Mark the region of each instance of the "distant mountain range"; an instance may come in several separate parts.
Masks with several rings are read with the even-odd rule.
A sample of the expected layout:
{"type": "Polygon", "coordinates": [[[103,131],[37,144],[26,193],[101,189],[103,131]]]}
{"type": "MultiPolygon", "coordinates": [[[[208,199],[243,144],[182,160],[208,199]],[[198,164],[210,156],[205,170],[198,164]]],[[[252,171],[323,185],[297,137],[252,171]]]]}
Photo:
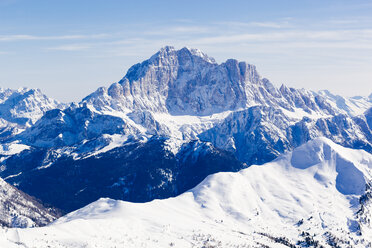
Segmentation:
{"type": "Polygon", "coordinates": [[[328,91],[316,92],[282,86],[277,88],[267,79],[260,76],[255,66],[232,59],[220,64],[197,49],[165,47],[145,61],[132,66],[121,80],[107,88],[101,87],[78,103],[63,104],[51,99],[34,89],[0,90],[0,175],[4,180],[45,203],[69,212],[80,208],[102,197],[135,202],[143,202],[176,196],[195,187],[209,175],[219,172],[236,172],[253,164],[264,164],[318,137],[325,137],[342,146],[372,152],[372,96],[348,98],[334,95],[328,91]]]}
{"type": "Polygon", "coordinates": [[[46,111],[58,108],[63,108],[64,105],[42,94],[40,90],[36,89],[21,88],[17,90],[9,89],[0,89],[0,142],[10,138],[14,135],[20,133],[32,125],[45,114],[46,111]]]}

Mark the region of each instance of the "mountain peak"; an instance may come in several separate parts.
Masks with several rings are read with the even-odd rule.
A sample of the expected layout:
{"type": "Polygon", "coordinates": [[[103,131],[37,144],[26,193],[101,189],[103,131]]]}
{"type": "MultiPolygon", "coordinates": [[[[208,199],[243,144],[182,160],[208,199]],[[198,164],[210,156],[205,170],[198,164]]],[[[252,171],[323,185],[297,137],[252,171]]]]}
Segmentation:
{"type": "Polygon", "coordinates": [[[174,56],[176,52],[176,49],[172,46],[167,46],[160,48],[160,50],[156,53],[149,59],[150,61],[156,59],[161,58],[174,56]]]}
{"type": "Polygon", "coordinates": [[[217,64],[214,58],[210,57],[206,54],[201,51],[201,50],[193,48],[185,47],[184,47],[176,52],[180,53],[185,52],[191,53],[190,54],[193,56],[199,57],[203,59],[203,60],[212,64],[217,64]]]}
{"type": "Polygon", "coordinates": [[[175,47],[173,46],[167,45],[165,46],[161,48],[160,48],[159,52],[165,52],[176,51],[175,47]]]}
{"type": "Polygon", "coordinates": [[[229,59],[218,65],[215,60],[198,49],[184,47],[178,50],[171,46],[165,46],[148,59],[131,67],[121,81],[113,85],[107,90],[99,90],[82,100],[94,105],[97,110],[107,110],[111,108],[115,110],[146,110],[154,112],[169,113],[173,115],[196,115],[203,116],[247,107],[259,104],[279,106],[291,111],[295,108],[301,108],[308,113],[317,112],[322,112],[326,114],[337,112],[321,96],[317,96],[305,90],[299,90],[283,86],[278,89],[267,79],[262,78],[254,65],[234,59],[229,59]]]}
{"type": "Polygon", "coordinates": [[[161,61],[163,66],[167,64],[167,62],[172,62],[172,60],[188,59],[191,57],[195,58],[199,58],[206,62],[213,64],[217,64],[214,58],[210,57],[209,56],[198,49],[186,47],[180,48],[182,49],[177,50],[172,46],[164,46],[148,60],[150,62],[161,61]]]}
{"type": "Polygon", "coordinates": [[[237,62],[230,65],[225,63],[218,66],[215,60],[199,50],[186,47],[178,50],[171,46],[167,46],[162,48],[149,59],[135,65],[130,68],[124,78],[117,84],[110,87],[112,90],[106,94],[98,92],[87,97],[83,100],[95,105],[97,110],[103,109],[107,109],[107,103],[116,110],[131,109],[144,109],[156,112],[167,112],[177,115],[183,114],[204,115],[221,112],[246,106],[245,88],[244,84],[248,83],[257,82],[260,80],[254,66],[249,65],[237,62]]]}

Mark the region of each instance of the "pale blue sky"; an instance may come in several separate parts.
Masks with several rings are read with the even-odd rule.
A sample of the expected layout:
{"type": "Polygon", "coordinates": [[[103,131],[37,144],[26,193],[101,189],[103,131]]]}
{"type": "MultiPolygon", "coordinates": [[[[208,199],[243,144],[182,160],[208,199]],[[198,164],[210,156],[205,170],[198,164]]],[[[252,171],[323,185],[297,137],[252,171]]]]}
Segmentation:
{"type": "Polygon", "coordinates": [[[77,101],[101,86],[107,86],[123,77],[130,66],[148,58],[163,46],[170,45],[180,48],[186,46],[200,49],[221,63],[230,57],[246,61],[256,65],[261,75],[268,78],[276,85],[283,83],[296,88],[305,88],[314,90],[327,89],[335,93],[348,96],[357,95],[367,95],[372,92],[372,0],[301,0],[221,1],[198,0],[180,1],[160,0],[156,1],[74,0],[0,0],[0,87],[17,88],[23,86],[39,88],[49,96],[62,101],[77,101]]]}

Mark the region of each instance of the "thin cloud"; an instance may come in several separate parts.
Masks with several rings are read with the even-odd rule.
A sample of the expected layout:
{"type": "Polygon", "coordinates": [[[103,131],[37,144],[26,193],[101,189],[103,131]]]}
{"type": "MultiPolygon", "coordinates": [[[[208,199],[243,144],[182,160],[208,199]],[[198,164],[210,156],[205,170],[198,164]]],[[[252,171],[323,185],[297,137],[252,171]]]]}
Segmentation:
{"type": "Polygon", "coordinates": [[[172,45],[182,47],[185,45],[198,48],[207,48],[219,46],[227,46],[236,45],[242,48],[249,45],[248,49],[254,47],[259,48],[260,53],[265,53],[265,51],[272,51],[272,47],[276,53],[281,48],[287,52],[296,49],[315,49],[319,48],[326,49],[330,52],[339,49],[345,49],[348,51],[359,51],[363,50],[370,51],[372,48],[372,29],[348,30],[289,30],[278,30],[254,32],[240,32],[235,31],[228,35],[217,35],[220,33],[212,32],[201,38],[197,35],[191,34],[180,35],[175,33],[170,33],[166,36],[152,37],[149,39],[146,33],[136,36],[130,36],[125,38],[115,37],[115,39],[106,41],[92,42],[88,44],[62,44],[64,45],[49,48],[49,50],[72,51],[78,51],[95,48],[95,56],[105,57],[130,56],[134,54],[142,54],[145,49],[149,53],[153,52],[154,47],[157,49],[165,45],[172,45]],[[96,53],[99,49],[99,54],[96,53]]]}
{"type": "Polygon", "coordinates": [[[26,35],[23,34],[19,35],[0,35],[0,41],[32,41],[53,40],[72,40],[87,39],[91,39],[104,38],[108,36],[107,34],[84,35],[72,35],[52,36],[44,36],[26,35]]]}
{"type": "Polygon", "coordinates": [[[277,29],[288,28],[293,27],[293,24],[289,23],[289,19],[284,21],[270,22],[220,22],[216,23],[217,25],[224,26],[239,28],[268,28],[277,29]]]}
{"type": "Polygon", "coordinates": [[[211,33],[213,30],[213,28],[209,26],[175,26],[171,27],[166,27],[160,28],[156,30],[150,30],[143,33],[146,35],[167,35],[184,34],[182,35],[189,34],[194,34],[211,33]]]}
{"type": "Polygon", "coordinates": [[[226,35],[207,37],[195,40],[195,43],[200,44],[213,44],[249,42],[262,42],[283,41],[306,40],[329,41],[344,41],[351,40],[356,41],[365,40],[372,41],[372,29],[366,29],[364,30],[348,30],[326,31],[290,31],[276,32],[254,33],[249,33],[233,35],[226,35]]]}
{"type": "Polygon", "coordinates": [[[143,43],[149,40],[142,38],[126,38],[128,39],[123,39],[112,41],[105,44],[110,45],[127,45],[143,43]]]}
{"type": "Polygon", "coordinates": [[[48,50],[65,51],[80,51],[88,49],[92,47],[91,45],[81,44],[71,44],[67,45],[65,45],[54,47],[50,47],[46,49],[48,50]]]}
{"type": "Polygon", "coordinates": [[[252,26],[259,27],[276,28],[279,28],[288,27],[288,23],[283,23],[267,22],[252,22],[250,23],[252,26]]]}

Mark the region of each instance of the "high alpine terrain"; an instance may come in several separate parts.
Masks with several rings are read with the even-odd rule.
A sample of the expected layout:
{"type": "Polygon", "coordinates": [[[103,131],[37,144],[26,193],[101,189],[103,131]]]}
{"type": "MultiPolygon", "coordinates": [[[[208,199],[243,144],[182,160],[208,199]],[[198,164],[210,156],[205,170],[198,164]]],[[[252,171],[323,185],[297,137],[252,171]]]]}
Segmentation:
{"type": "Polygon", "coordinates": [[[284,85],[277,88],[267,79],[260,76],[254,65],[232,59],[220,64],[197,49],[164,47],[146,61],[132,66],[121,80],[107,88],[103,87],[84,98],[81,102],[64,105],[49,99],[38,90],[2,90],[0,112],[4,124],[1,133],[0,176],[21,190],[67,212],[73,211],[102,197],[106,197],[134,202],[144,202],[178,195],[194,187],[209,175],[218,172],[236,172],[253,164],[263,164],[317,137],[325,137],[345,147],[372,151],[372,96],[348,98],[334,95],[328,91],[314,92],[303,89],[288,88],[284,85]]]}
{"type": "Polygon", "coordinates": [[[57,108],[63,108],[64,105],[42,94],[40,90],[36,89],[21,88],[17,90],[5,89],[0,88],[0,141],[3,141],[12,136],[21,132],[36,122],[46,111],[57,108]]]}

